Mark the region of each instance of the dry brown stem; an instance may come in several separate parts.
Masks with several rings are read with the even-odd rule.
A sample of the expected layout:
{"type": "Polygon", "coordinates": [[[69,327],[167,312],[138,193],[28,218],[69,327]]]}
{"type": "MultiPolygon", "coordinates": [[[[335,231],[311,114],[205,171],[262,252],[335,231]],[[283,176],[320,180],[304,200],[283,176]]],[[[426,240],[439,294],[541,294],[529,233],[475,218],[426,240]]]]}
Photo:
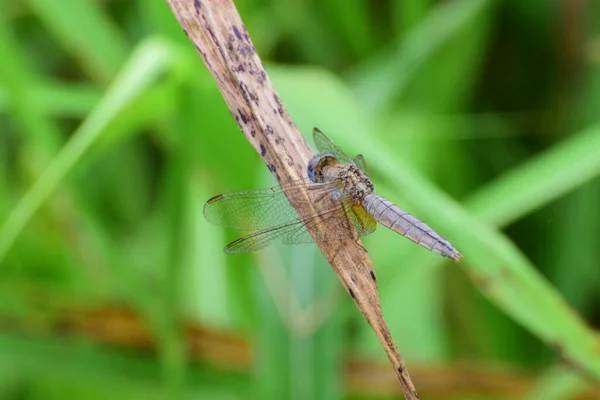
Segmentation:
{"type": "MultiPolygon", "coordinates": [[[[224,99],[243,133],[262,158],[280,184],[306,178],[305,168],[313,154],[276,93],[235,7],[231,0],[166,0],[187,36],[191,40],[215,79],[224,99]]],[[[337,239],[318,223],[310,232],[320,249],[380,340],[395,370],[407,399],[411,400],[418,399],[418,395],[382,315],[374,271],[367,253],[357,238],[337,239]]],[[[306,192],[304,195],[287,196],[290,202],[301,215],[315,210],[306,192]]],[[[341,221],[334,224],[352,230],[350,220],[341,221]]]]}

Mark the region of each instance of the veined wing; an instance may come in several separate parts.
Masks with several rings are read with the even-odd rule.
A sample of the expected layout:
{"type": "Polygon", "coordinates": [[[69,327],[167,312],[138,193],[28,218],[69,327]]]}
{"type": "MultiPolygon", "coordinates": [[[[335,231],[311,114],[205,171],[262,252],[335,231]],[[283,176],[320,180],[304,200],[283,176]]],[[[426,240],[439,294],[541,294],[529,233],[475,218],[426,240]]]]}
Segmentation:
{"type": "Polygon", "coordinates": [[[314,240],[308,230],[313,228],[322,223],[328,232],[328,238],[341,239],[353,236],[352,227],[344,217],[344,213],[351,212],[351,220],[355,227],[360,226],[360,232],[357,228],[358,235],[366,235],[372,232],[375,228],[370,226],[369,222],[364,223],[363,217],[354,215],[354,210],[357,205],[366,214],[363,208],[349,197],[303,218],[299,218],[250,234],[227,245],[224,250],[227,253],[240,253],[256,251],[264,248],[276,239],[280,239],[286,244],[312,243],[314,240]]]}
{"type": "Polygon", "coordinates": [[[362,154],[358,154],[357,156],[353,158],[353,161],[368,177],[369,175],[367,168],[366,162],[362,154]]]}
{"type": "Polygon", "coordinates": [[[353,201],[349,201],[345,203],[346,211],[350,216],[356,231],[359,236],[365,236],[370,234],[375,231],[377,224],[376,220],[370,215],[360,203],[353,201]]]}
{"type": "Polygon", "coordinates": [[[331,153],[338,159],[340,163],[347,164],[354,164],[354,161],[347,155],[337,146],[322,132],[317,128],[313,128],[313,136],[318,152],[321,154],[331,153]]]}
{"type": "Polygon", "coordinates": [[[284,191],[291,195],[298,194],[308,191],[311,196],[313,195],[321,198],[326,197],[328,193],[339,187],[339,182],[329,182],[320,184],[308,183],[303,180],[272,188],[235,192],[218,195],[208,200],[204,207],[204,214],[207,221],[220,226],[249,231],[262,230],[283,224],[299,217],[296,211],[289,202],[284,191]]]}

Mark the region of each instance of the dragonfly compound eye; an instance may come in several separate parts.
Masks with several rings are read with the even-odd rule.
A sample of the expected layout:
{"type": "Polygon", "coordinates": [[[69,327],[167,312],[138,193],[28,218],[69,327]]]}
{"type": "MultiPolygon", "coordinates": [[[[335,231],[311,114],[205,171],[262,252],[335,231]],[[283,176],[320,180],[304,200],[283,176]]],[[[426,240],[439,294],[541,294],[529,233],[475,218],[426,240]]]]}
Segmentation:
{"type": "Polygon", "coordinates": [[[323,168],[330,165],[339,164],[338,160],[333,154],[327,153],[328,154],[318,155],[311,159],[307,167],[307,174],[309,178],[312,182],[321,183],[325,181],[323,174],[323,168]]]}

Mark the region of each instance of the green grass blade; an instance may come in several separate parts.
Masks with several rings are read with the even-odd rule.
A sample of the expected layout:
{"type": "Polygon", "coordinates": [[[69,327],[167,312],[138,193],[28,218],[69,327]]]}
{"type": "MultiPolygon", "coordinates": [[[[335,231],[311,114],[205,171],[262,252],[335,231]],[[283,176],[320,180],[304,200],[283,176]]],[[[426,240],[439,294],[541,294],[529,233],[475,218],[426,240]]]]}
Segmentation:
{"type": "Polygon", "coordinates": [[[35,13],[45,24],[49,31],[53,33],[60,43],[75,59],[79,60],[88,74],[101,82],[107,83],[111,81],[127,57],[129,50],[126,40],[120,31],[100,5],[100,3],[87,1],[53,0],[27,0],[35,13]]]}
{"type": "Polygon", "coordinates": [[[154,39],[143,42],[136,50],[131,58],[100,103],[78,129],[30,190],[25,195],[9,216],[0,231],[0,263],[22,229],[40,206],[81,158],[88,149],[97,141],[106,126],[120,114],[128,105],[133,100],[149,88],[172,64],[174,57],[172,49],[167,43],[154,39]]]}
{"type": "Polygon", "coordinates": [[[407,34],[425,18],[429,10],[432,6],[433,0],[416,0],[408,2],[396,1],[391,3],[394,28],[398,35],[403,37],[407,34]]]}
{"type": "Polygon", "coordinates": [[[596,177],[600,174],[600,125],[594,125],[573,136],[544,153],[506,173],[496,180],[480,189],[466,200],[466,206],[478,218],[496,226],[504,226],[567,193],[596,177]]]}
{"type": "MultiPolygon", "coordinates": [[[[372,31],[372,24],[369,19],[368,5],[365,0],[351,0],[344,3],[344,12],[340,12],[339,4],[334,2],[322,2],[317,4],[323,9],[317,14],[324,14],[329,16],[329,18],[336,27],[338,32],[337,37],[340,37],[339,44],[346,43],[350,47],[353,53],[362,56],[366,55],[373,48],[372,31]]],[[[328,28],[333,30],[333,27],[328,28]]]]}
{"type": "MultiPolygon", "coordinates": [[[[85,117],[90,112],[100,99],[102,92],[90,85],[72,84],[66,84],[62,82],[52,81],[41,81],[36,83],[35,87],[31,87],[31,99],[33,107],[43,116],[54,117],[81,118],[85,117]]],[[[0,95],[0,107],[2,107],[1,93],[0,95]]]]}
{"type": "MultiPolygon", "coordinates": [[[[51,156],[59,146],[58,132],[55,127],[48,119],[43,117],[35,102],[34,97],[36,82],[39,78],[32,69],[25,53],[11,31],[11,27],[4,18],[0,18],[0,53],[3,59],[0,63],[0,83],[3,87],[6,98],[7,110],[31,145],[35,149],[34,154],[40,159],[33,161],[44,165],[47,158],[51,156]]],[[[3,8],[0,4],[0,13],[3,8]]]]}
{"type": "Polygon", "coordinates": [[[350,75],[350,79],[357,94],[370,109],[379,111],[389,109],[391,103],[406,87],[420,67],[438,50],[444,46],[449,40],[466,26],[480,18],[488,11],[494,0],[459,0],[461,1],[443,2],[430,12],[428,17],[404,40],[399,41],[390,49],[360,65],[350,75]]]}
{"type": "Polygon", "coordinates": [[[549,369],[542,377],[540,377],[532,389],[525,395],[521,397],[521,400],[536,400],[540,399],[549,400],[575,399],[582,395],[588,387],[584,379],[577,372],[562,367],[549,369]]]}

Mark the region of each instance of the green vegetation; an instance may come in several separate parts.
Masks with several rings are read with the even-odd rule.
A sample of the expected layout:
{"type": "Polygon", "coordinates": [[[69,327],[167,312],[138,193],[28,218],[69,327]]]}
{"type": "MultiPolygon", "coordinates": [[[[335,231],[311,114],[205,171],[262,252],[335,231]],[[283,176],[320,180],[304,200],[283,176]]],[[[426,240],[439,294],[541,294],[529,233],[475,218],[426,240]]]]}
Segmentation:
{"type": "MultiPolygon", "coordinates": [[[[208,225],[201,214],[205,200],[221,192],[272,186],[275,180],[240,133],[211,76],[164,2],[114,1],[30,0],[0,3],[0,293],[0,399],[68,398],[341,399],[390,398],[389,382],[379,383],[373,369],[363,368],[365,386],[350,378],[348,363],[372,362],[387,373],[385,355],[371,330],[314,246],[276,246],[259,254],[225,256],[221,247],[241,234],[208,225]],[[189,337],[201,338],[190,351],[189,337]]],[[[476,0],[370,2],[363,0],[336,2],[237,1],[244,22],[286,107],[307,139],[315,125],[350,154],[363,153],[378,192],[427,222],[466,256],[460,264],[451,263],[382,228],[364,240],[376,268],[384,315],[423,395],[433,399],[493,399],[517,397],[498,390],[457,392],[422,378],[420,372],[466,360],[493,378],[498,363],[517,376],[524,370],[532,377],[518,394],[527,399],[571,399],[600,382],[600,221],[600,6],[594,2],[536,2],[476,0]]],[[[471,376],[460,378],[467,388],[471,376]]]]}

